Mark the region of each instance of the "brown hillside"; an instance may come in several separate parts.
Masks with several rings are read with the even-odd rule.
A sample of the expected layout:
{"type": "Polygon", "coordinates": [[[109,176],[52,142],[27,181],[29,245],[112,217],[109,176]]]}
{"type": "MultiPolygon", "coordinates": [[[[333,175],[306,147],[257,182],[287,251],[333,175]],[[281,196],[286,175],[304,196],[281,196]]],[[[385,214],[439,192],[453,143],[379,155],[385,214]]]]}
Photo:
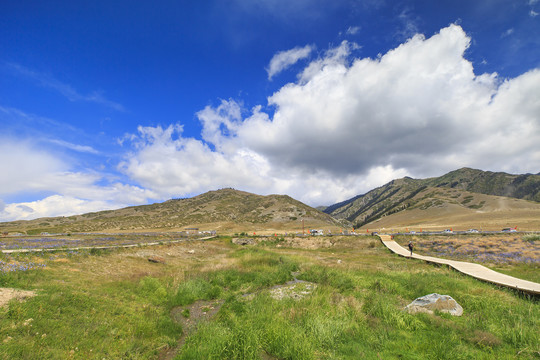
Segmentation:
{"type": "Polygon", "coordinates": [[[424,231],[450,229],[459,230],[465,230],[473,228],[487,230],[500,230],[506,227],[518,227],[518,230],[540,230],[540,203],[519,199],[473,193],[457,189],[443,188],[426,188],[409,200],[410,206],[403,210],[380,218],[362,227],[368,228],[387,229],[424,231]]]}
{"type": "Polygon", "coordinates": [[[483,222],[496,228],[510,224],[522,224],[528,228],[540,229],[537,210],[540,199],[540,175],[527,174],[516,175],[463,168],[438,177],[425,179],[413,179],[408,177],[394,180],[365,194],[356,196],[348,200],[327,207],[324,211],[337,219],[346,219],[361,229],[376,223],[391,225],[391,220],[396,222],[394,226],[423,223],[429,226],[443,227],[450,223],[477,224],[483,222]],[[510,201],[510,197],[521,201],[510,201]]]}
{"type": "Polygon", "coordinates": [[[214,190],[192,198],[168,200],[162,203],[130,207],[116,210],[104,211],[67,217],[45,218],[28,221],[18,221],[0,224],[0,232],[12,232],[17,231],[35,234],[46,232],[55,233],[78,232],[110,232],[159,231],[176,231],[188,228],[198,228],[208,230],[233,231],[287,230],[302,229],[302,219],[307,227],[339,227],[339,223],[334,218],[285,195],[274,195],[262,196],[232,189],[214,190]]]}

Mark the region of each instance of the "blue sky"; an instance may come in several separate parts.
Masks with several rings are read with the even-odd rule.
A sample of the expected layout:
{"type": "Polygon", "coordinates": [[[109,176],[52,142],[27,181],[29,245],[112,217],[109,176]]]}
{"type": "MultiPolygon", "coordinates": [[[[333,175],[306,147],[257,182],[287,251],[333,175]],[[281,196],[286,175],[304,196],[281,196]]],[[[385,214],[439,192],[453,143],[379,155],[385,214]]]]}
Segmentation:
{"type": "Polygon", "coordinates": [[[0,3],[0,161],[4,166],[0,178],[0,221],[73,214],[190,196],[228,186],[261,194],[284,193],[312,205],[328,205],[368,191],[397,177],[434,177],[463,166],[516,173],[540,172],[540,4],[539,0],[421,1],[351,1],[297,0],[162,1],[158,2],[98,1],[87,3],[68,1],[21,1],[0,3]]]}

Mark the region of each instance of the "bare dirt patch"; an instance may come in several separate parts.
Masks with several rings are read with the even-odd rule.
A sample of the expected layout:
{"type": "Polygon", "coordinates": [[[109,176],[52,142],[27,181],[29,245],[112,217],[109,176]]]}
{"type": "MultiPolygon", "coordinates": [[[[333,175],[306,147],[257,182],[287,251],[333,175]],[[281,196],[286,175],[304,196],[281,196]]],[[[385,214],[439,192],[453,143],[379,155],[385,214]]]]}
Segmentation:
{"type": "Polygon", "coordinates": [[[339,235],[329,236],[303,236],[287,236],[283,237],[275,236],[266,236],[247,238],[234,238],[232,242],[238,245],[248,246],[252,245],[263,244],[270,245],[274,244],[277,248],[293,248],[310,250],[327,249],[335,247],[346,248],[354,248],[356,249],[368,247],[372,248],[376,246],[378,242],[370,237],[360,236],[343,236],[339,235]]]}
{"type": "Polygon", "coordinates": [[[34,296],[37,294],[33,291],[21,290],[10,288],[0,288],[0,307],[2,307],[8,304],[10,300],[15,299],[22,301],[26,300],[26,299],[34,296]]]}
{"type": "Polygon", "coordinates": [[[336,239],[332,238],[312,237],[306,238],[294,238],[286,240],[285,245],[290,247],[306,249],[315,249],[328,248],[332,247],[336,243],[336,239]]]}

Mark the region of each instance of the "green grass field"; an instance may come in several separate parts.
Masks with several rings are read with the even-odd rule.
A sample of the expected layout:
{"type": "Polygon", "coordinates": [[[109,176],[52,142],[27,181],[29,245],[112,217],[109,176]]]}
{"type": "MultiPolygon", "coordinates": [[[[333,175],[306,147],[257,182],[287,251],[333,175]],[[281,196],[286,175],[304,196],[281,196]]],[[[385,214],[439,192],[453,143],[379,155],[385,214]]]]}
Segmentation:
{"type": "MultiPolygon", "coordinates": [[[[339,237],[331,247],[317,248],[288,247],[278,240],[244,247],[231,244],[230,238],[121,250],[73,252],[69,253],[2,255],[2,264],[12,264],[0,273],[0,286],[35,291],[37,295],[22,302],[12,300],[0,310],[0,359],[372,359],[540,359],[540,304],[537,299],[475,280],[451,270],[392,255],[374,237],[339,237]],[[455,317],[443,313],[410,315],[401,309],[416,298],[434,292],[450,295],[465,308],[463,316],[455,317]],[[316,285],[310,293],[298,299],[272,297],[271,288],[294,279],[292,275],[316,285]],[[197,319],[194,304],[213,301],[221,306],[214,316],[197,319]],[[152,256],[162,258],[164,263],[147,261],[152,256]],[[197,323],[187,334],[186,321],[197,323]],[[175,319],[174,312],[185,318],[183,323],[175,319]]],[[[529,271],[527,264],[517,264],[511,270],[517,274],[529,271]]],[[[211,310],[200,307],[202,315],[211,310]]]]}

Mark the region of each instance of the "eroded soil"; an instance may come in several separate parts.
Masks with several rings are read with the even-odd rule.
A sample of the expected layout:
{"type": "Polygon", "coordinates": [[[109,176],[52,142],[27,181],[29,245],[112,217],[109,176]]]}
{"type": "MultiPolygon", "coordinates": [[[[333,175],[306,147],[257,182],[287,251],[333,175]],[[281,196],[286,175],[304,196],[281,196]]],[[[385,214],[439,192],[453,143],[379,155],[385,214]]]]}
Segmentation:
{"type": "Polygon", "coordinates": [[[8,304],[12,299],[16,299],[20,301],[24,301],[28,298],[35,296],[37,294],[33,291],[21,290],[10,288],[0,288],[0,307],[2,307],[8,304]]]}

